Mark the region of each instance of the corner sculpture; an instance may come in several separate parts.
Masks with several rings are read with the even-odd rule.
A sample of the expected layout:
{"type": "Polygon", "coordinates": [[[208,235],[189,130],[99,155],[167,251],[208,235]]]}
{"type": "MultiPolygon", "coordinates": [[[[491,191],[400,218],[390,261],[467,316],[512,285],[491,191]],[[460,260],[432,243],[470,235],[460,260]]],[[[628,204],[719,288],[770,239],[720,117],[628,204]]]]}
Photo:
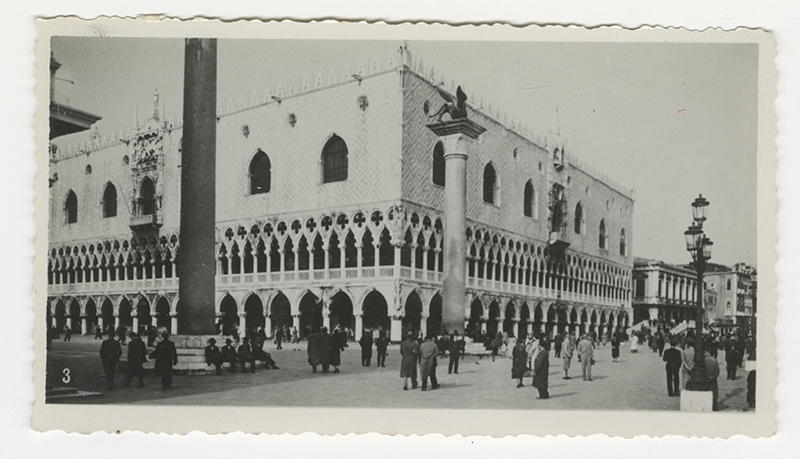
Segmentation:
{"type": "Polygon", "coordinates": [[[438,94],[446,101],[440,109],[430,116],[427,110],[424,112],[431,118],[437,117],[437,122],[442,122],[442,118],[444,114],[448,114],[452,120],[467,118],[467,113],[466,104],[467,96],[459,85],[456,91],[456,100],[454,101],[452,96],[447,92],[437,87],[438,94]]]}

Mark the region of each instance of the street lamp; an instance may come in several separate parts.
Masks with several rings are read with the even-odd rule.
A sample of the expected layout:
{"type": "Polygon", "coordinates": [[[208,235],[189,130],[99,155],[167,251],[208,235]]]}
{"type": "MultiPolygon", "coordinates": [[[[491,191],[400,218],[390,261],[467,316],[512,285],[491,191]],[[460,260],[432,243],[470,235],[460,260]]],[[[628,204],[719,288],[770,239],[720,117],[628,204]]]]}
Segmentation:
{"type": "Polygon", "coordinates": [[[696,272],[697,291],[695,329],[695,346],[694,364],[690,378],[685,389],[695,391],[704,391],[710,389],[706,379],[704,354],[703,349],[703,277],[706,267],[706,263],[711,257],[711,249],[713,242],[704,234],[703,225],[707,218],[706,214],[709,202],[700,194],[691,204],[694,221],[684,233],[686,241],[686,249],[690,252],[696,272]]]}

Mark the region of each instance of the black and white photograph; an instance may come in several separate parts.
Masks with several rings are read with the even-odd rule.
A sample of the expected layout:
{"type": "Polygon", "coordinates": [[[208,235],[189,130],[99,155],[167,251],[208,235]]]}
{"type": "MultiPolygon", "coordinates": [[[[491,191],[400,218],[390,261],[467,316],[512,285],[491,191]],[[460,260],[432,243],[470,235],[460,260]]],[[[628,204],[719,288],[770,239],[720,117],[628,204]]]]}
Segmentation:
{"type": "MultiPolygon", "coordinates": [[[[774,429],[774,184],[774,123],[766,97],[774,97],[773,45],[764,31],[624,33],[552,36],[536,29],[477,39],[436,26],[382,26],[363,36],[252,37],[200,34],[62,34],[43,25],[39,57],[48,61],[40,110],[49,110],[46,151],[37,152],[47,183],[41,193],[36,302],[37,408],[33,425],[83,432],[94,410],[165,418],[171,409],[246,410],[252,414],[323,408],[334,425],[350,416],[433,411],[482,420],[530,414],[546,417],[594,416],[588,432],[603,432],[603,415],[703,423],[719,435],[761,435],[774,429]]],[[[656,427],[644,422],[625,431],[646,434],[656,427]]],[[[446,427],[422,424],[409,430],[434,433],[446,427]]],[[[528,434],[559,430],[531,425],[528,434]]]]}

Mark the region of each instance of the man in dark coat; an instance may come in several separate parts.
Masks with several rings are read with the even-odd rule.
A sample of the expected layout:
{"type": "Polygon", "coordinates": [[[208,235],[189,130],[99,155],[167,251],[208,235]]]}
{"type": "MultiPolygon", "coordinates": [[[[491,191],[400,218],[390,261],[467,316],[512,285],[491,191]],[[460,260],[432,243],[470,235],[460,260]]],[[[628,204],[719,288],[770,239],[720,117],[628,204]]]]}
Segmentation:
{"type": "Polygon", "coordinates": [[[154,351],[150,355],[150,359],[155,359],[155,373],[161,377],[161,383],[162,389],[172,389],[172,371],[173,365],[176,365],[178,360],[175,345],[169,338],[169,332],[165,329],[161,331],[161,340],[157,343],[154,351]]]}
{"type": "Polygon", "coordinates": [[[237,355],[236,348],[234,347],[230,338],[226,338],[226,344],[222,347],[221,352],[222,362],[225,363],[225,362],[229,363],[231,372],[234,373],[237,371],[237,355]]]}
{"type": "Polygon", "coordinates": [[[375,342],[377,353],[377,360],[376,365],[379,367],[385,367],[385,363],[389,341],[389,337],[387,335],[385,331],[381,330],[379,335],[375,342]]]}
{"type": "Polygon", "coordinates": [[[204,350],[206,365],[215,365],[216,374],[221,376],[222,372],[222,364],[223,362],[222,353],[216,345],[216,341],[214,338],[210,338],[207,345],[204,350]]]}
{"type": "Polygon", "coordinates": [[[419,351],[418,344],[414,337],[413,332],[409,332],[406,337],[402,342],[400,346],[401,361],[400,372],[400,377],[404,380],[403,391],[408,389],[407,383],[409,378],[412,380],[412,389],[416,389],[418,387],[417,376],[417,362],[419,351]]]}
{"type": "Polygon", "coordinates": [[[561,357],[561,353],[563,342],[563,338],[560,333],[557,333],[554,338],[553,340],[554,350],[554,356],[555,358],[559,358],[561,357]]]}
{"type": "Polygon", "coordinates": [[[678,396],[680,393],[680,378],[679,376],[682,363],[682,355],[680,350],[676,346],[676,342],[670,342],[670,347],[663,352],[663,361],[666,362],[665,367],[667,382],[667,390],[669,396],[678,396]]]}
{"type": "Polygon", "coordinates": [[[276,345],[276,349],[282,349],[282,343],[284,339],[284,331],[283,327],[278,327],[275,332],[274,341],[276,345]]]}
{"type": "Polygon", "coordinates": [[[311,332],[307,337],[307,352],[308,362],[312,369],[312,373],[317,373],[317,367],[321,362],[321,349],[319,345],[319,336],[316,332],[311,332]]]}
{"type": "Polygon", "coordinates": [[[464,349],[465,345],[463,337],[459,335],[458,331],[454,331],[449,340],[449,353],[448,374],[454,373],[458,374],[459,361],[464,349]]]}
{"type": "Polygon", "coordinates": [[[438,346],[434,343],[432,335],[428,335],[423,343],[419,346],[419,354],[422,383],[422,390],[427,391],[427,382],[430,377],[431,383],[431,390],[436,390],[439,386],[436,376],[437,357],[439,353],[438,346]]]}
{"type": "Polygon", "coordinates": [[[614,333],[611,338],[611,346],[612,358],[612,362],[617,362],[619,358],[620,352],[620,337],[618,333],[614,333]]]}
{"type": "Polygon", "coordinates": [[[122,350],[119,342],[114,339],[115,336],[113,331],[108,334],[108,338],[101,343],[100,352],[100,356],[104,372],[108,390],[114,390],[114,381],[118,363],[122,354],[122,350]]]}
{"type": "Polygon", "coordinates": [[[71,339],[72,331],[70,326],[65,326],[64,333],[64,341],[67,342],[71,341],[71,339]]]}
{"type": "Polygon", "coordinates": [[[331,361],[331,355],[333,347],[333,340],[326,327],[322,327],[318,336],[317,341],[318,351],[323,373],[328,373],[331,361]]]}
{"type": "Polygon", "coordinates": [[[549,397],[548,387],[549,367],[549,354],[540,341],[538,348],[533,364],[533,378],[532,385],[537,388],[539,394],[538,399],[548,399],[549,397]]]}
{"type": "Polygon", "coordinates": [[[361,360],[362,366],[369,367],[371,364],[372,351],[373,339],[372,334],[370,330],[364,330],[361,337],[359,341],[361,348],[361,360]]]}
{"type": "Polygon", "coordinates": [[[245,372],[247,364],[250,363],[250,372],[255,374],[255,362],[256,364],[255,354],[252,346],[250,337],[244,337],[242,343],[239,347],[237,351],[238,359],[241,363],[242,367],[242,371],[245,372]]]}
{"type": "Polygon", "coordinates": [[[143,364],[147,359],[147,353],[145,345],[137,333],[131,332],[130,335],[130,341],[128,345],[127,360],[128,358],[126,376],[123,386],[128,387],[134,377],[138,377],[138,387],[140,388],[144,387],[143,377],[144,373],[143,364]]]}
{"type": "Polygon", "coordinates": [[[665,339],[664,334],[660,331],[658,331],[655,338],[656,342],[656,348],[659,354],[659,356],[662,356],[664,351],[665,345],[665,339]]]}
{"type": "Polygon", "coordinates": [[[517,388],[523,387],[523,378],[527,368],[528,354],[526,345],[524,340],[520,339],[516,343],[512,350],[512,373],[511,377],[518,380],[517,388]]]}
{"type": "Polygon", "coordinates": [[[737,343],[735,337],[732,337],[728,342],[725,347],[725,353],[726,371],[727,375],[726,379],[731,380],[735,380],[737,371],[738,361],[738,354],[737,343]]]}
{"type": "Polygon", "coordinates": [[[94,338],[95,340],[100,339],[102,339],[103,334],[102,327],[101,327],[98,325],[95,326],[95,331],[94,338]]]}

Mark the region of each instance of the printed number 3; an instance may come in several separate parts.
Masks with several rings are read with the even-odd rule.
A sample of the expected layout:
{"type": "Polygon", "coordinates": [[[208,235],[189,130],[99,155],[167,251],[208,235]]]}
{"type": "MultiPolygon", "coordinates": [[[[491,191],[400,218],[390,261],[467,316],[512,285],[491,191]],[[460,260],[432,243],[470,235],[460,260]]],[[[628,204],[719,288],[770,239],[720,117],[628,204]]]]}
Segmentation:
{"type": "Polygon", "coordinates": [[[62,370],[63,378],[62,376],[62,381],[64,384],[68,384],[71,380],[70,370],[69,368],[65,368],[62,370]]]}

